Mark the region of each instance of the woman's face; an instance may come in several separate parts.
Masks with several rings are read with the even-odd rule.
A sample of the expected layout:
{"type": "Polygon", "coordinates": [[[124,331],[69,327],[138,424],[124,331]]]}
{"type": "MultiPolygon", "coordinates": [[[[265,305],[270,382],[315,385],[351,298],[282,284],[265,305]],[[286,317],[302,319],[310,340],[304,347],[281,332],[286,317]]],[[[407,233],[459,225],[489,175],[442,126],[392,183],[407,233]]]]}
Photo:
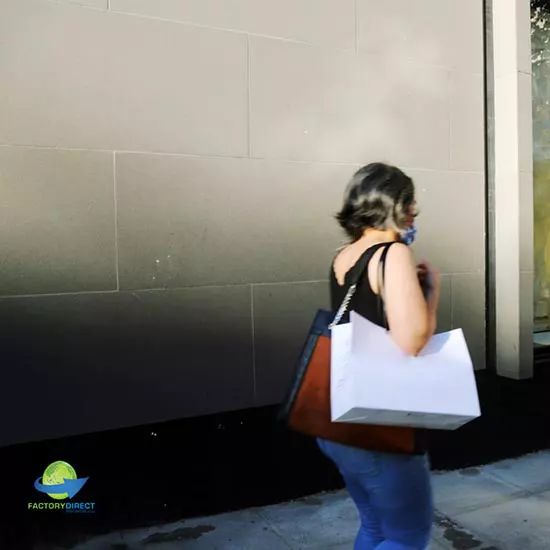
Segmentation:
{"type": "Polygon", "coordinates": [[[418,214],[418,208],[417,204],[416,199],[414,199],[409,207],[407,215],[407,227],[411,227],[413,225],[418,214]]]}
{"type": "Polygon", "coordinates": [[[402,242],[409,246],[413,243],[416,237],[416,233],[417,231],[415,223],[415,219],[417,214],[416,202],[413,202],[409,208],[407,214],[405,218],[405,226],[401,233],[401,238],[402,242]]]}

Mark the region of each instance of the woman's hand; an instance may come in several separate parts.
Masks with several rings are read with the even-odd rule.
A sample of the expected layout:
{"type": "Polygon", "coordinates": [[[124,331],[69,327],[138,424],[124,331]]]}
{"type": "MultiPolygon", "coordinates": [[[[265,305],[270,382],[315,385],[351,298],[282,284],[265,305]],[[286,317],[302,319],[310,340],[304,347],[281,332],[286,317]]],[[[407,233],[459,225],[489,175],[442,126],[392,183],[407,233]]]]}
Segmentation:
{"type": "Polygon", "coordinates": [[[423,261],[417,265],[417,273],[420,285],[424,295],[427,300],[433,295],[435,291],[439,292],[441,281],[441,275],[431,264],[426,261],[423,261]]]}

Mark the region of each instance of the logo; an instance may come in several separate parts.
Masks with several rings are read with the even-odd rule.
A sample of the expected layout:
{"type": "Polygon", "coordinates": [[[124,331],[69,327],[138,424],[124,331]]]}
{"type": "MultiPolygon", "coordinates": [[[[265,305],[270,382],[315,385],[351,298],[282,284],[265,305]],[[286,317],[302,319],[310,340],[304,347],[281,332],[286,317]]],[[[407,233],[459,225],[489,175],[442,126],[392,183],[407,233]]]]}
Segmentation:
{"type": "Polygon", "coordinates": [[[58,502],[28,502],[28,509],[33,510],[62,510],[68,513],[90,513],[95,511],[95,503],[87,502],[65,502],[67,499],[72,500],[82,489],[90,478],[88,477],[78,478],[75,470],[69,463],[62,461],[56,461],[48,466],[45,470],[42,476],[37,478],[34,483],[34,488],[39,492],[58,502]]]}

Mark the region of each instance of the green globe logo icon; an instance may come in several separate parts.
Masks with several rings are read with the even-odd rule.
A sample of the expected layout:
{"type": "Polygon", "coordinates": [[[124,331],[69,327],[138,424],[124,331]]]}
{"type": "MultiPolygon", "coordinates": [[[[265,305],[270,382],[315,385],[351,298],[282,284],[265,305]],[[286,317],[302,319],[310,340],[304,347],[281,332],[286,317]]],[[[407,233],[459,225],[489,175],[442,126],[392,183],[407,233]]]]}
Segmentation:
{"type": "MultiPolygon", "coordinates": [[[[44,472],[42,479],[42,484],[46,486],[63,484],[66,479],[71,480],[77,480],[77,475],[75,470],[69,463],[62,461],[56,461],[48,466],[44,472]]],[[[70,495],[67,493],[56,494],[52,493],[45,493],[52,498],[56,500],[65,500],[70,495]]]]}
{"type": "Polygon", "coordinates": [[[78,478],[75,469],[68,463],[64,461],[56,461],[48,466],[44,472],[42,478],[38,478],[35,482],[35,489],[42,493],[46,494],[53,499],[57,500],[72,499],[80,490],[88,480],[90,478],[78,478]]]}

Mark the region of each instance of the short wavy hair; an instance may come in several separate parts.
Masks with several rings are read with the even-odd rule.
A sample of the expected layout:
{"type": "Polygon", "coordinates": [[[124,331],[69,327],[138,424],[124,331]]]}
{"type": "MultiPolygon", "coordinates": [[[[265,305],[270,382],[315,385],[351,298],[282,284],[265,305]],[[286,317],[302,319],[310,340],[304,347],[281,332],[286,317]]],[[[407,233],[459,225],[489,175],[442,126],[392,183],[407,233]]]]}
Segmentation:
{"type": "Polygon", "coordinates": [[[397,167],[378,162],[369,164],[363,167],[354,174],[346,189],[342,208],[335,216],[339,224],[353,241],[358,240],[363,234],[365,230],[370,228],[382,230],[392,229],[400,233],[406,226],[408,218],[417,214],[414,210],[415,200],[415,192],[413,180],[397,167]]]}

